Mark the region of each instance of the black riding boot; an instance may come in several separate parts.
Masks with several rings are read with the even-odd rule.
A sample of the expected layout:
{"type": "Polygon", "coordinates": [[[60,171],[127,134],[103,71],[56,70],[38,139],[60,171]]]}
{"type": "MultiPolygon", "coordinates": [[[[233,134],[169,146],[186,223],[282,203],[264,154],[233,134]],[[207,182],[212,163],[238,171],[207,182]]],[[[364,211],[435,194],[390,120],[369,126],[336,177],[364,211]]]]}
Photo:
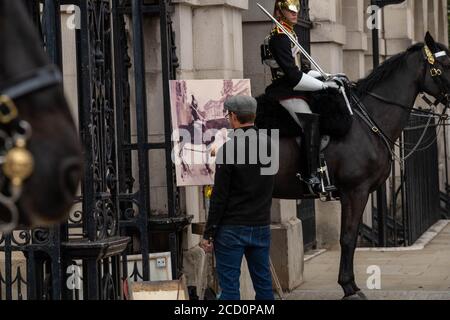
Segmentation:
{"type": "Polygon", "coordinates": [[[321,193],[322,189],[321,180],[318,175],[318,170],[320,166],[319,162],[319,158],[321,138],[319,130],[319,122],[320,116],[317,114],[312,114],[298,113],[297,115],[303,127],[303,148],[305,170],[302,170],[309,175],[305,177],[302,180],[307,183],[309,188],[315,193],[321,193]]]}

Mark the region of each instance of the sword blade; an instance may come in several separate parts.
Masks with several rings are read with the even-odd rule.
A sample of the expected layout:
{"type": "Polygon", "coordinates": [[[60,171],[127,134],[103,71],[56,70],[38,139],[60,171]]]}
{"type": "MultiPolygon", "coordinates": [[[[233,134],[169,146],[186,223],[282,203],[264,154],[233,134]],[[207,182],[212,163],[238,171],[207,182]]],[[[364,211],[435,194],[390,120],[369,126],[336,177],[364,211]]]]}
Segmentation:
{"type": "Polygon", "coordinates": [[[346,104],[350,114],[351,115],[353,116],[354,114],[352,110],[350,102],[346,93],[345,88],[344,86],[341,86],[340,91],[345,100],[346,104]]]}
{"type": "Polygon", "coordinates": [[[261,4],[257,3],[258,7],[280,28],[288,37],[291,41],[302,53],[317,71],[321,73],[321,75],[326,79],[330,78],[328,76],[309,54],[300,44],[291,33],[286,30],[284,26],[273,17],[261,4]]]}

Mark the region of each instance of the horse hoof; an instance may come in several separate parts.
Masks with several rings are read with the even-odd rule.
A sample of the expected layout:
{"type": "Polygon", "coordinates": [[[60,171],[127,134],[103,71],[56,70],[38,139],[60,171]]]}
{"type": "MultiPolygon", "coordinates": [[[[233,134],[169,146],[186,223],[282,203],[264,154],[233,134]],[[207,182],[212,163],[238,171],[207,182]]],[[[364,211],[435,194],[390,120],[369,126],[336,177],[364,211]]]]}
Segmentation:
{"type": "Polygon", "coordinates": [[[347,300],[361,300],[361,299],[358,294],[354,294],[354,295],[344,297],[342,300],[346,301],[347,300]]]}
{"type": "Polygon", "coordinates": [[[361,299],[362,300],[369,300],[365,294],[361,291],[358,291],[357,294],[361,299]]]}
{"type": "Polygon", "coordinates": [[[353,295],[344,297],[342,300],[359,300],[357,301],[364,300],[368,300],[367,296],[361,291],[359,291],[353,295]]]}

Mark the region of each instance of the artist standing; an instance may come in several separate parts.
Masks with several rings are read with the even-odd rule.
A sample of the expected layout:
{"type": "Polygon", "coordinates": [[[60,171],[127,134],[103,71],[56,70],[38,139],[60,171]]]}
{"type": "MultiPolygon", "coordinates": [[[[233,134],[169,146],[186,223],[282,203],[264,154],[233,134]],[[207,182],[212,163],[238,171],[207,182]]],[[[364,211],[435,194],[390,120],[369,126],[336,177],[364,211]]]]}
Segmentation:
{"type": "Polygon", "coordinates": [[[270,269],[269,255],[271,235],[270,226],[270,213],[274,183],[274,175],[265,175],[261,169],[265,167],[260,160],[257,146],[267,142],[267,150],[273,150],[270,138],[258,131],[254,124],[256,115],[257,102],[253,97],[239,96],[228,99],[225,103],[225,108],[228,112],[227,116],[234,131],[229,140],[218,152],[214,187],[210,203],[208,219],[203,239],[200,245],[206,252],[215,252],[217,274],[222,291],[219,300],[240,300],[240,275],[242,259],[245,255],[255,291],[257,300],[273,300],[272,281],[270,269]],[[252,161],[255,154],[259,160],[252,161]]]}

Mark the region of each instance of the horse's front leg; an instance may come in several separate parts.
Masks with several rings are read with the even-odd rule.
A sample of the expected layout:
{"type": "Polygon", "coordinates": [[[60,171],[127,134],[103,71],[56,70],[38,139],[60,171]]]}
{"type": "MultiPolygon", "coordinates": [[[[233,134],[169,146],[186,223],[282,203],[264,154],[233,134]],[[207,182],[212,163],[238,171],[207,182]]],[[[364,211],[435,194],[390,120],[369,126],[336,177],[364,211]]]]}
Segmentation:
{"type": "Polygon", "coordinates": [[[354,255],[356,247],[359,227],[362,215],[368,200],[369,192],[364,188],[347,191],[342,193],[341,198],[342,209],[340,242],[341,248],[341,256],[339,276],[338,282],[343,289],[346,298],[356,298],[365,299],[364,295],[356,285],[353,266],[354,266],[354,255]]]}

